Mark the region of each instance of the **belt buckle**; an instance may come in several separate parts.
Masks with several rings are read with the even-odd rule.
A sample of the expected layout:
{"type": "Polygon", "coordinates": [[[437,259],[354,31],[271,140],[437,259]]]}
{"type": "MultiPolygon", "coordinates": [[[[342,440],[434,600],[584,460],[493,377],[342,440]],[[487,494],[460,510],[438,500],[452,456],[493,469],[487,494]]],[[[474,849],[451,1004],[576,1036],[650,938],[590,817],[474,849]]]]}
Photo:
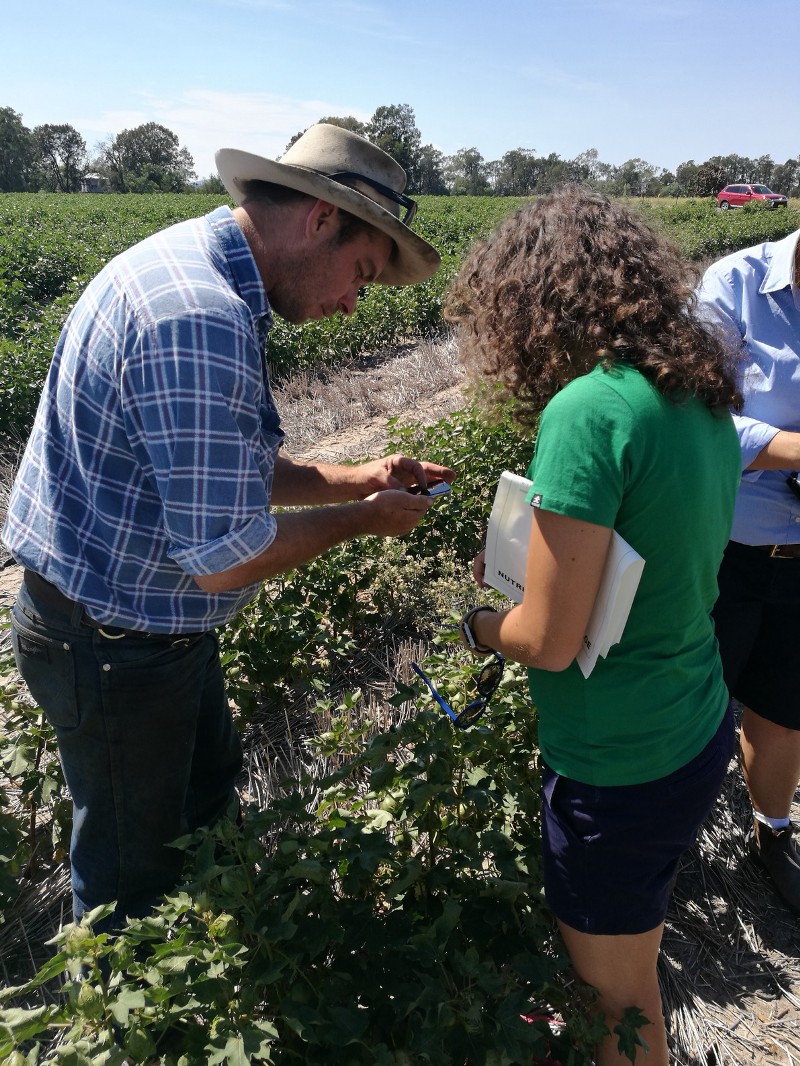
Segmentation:
{"type": "Polygon", "coordinates": [[[783,544],[773,545],[770,554],[770,558],[774,559],[791,560],[795,560],[800,559],[800,545],[793,543],[783,544]]]}

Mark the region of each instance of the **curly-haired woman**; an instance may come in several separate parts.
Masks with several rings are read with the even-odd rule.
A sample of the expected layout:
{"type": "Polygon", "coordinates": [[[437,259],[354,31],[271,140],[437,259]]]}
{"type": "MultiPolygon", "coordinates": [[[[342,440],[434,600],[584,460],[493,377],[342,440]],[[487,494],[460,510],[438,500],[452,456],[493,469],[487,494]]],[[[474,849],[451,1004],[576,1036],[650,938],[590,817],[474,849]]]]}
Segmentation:
{"type": "MultiPolygon", "coordinates": [[[[679,859],[713,805],[734,748],[734,729],[710,615],[717,593],[716,574],[729,533],[742,460],[728,408],[742,405],[725,347],[695,318],[691,280],[676,250],[652,231],[639,214],[590,190],[573,185],[519,210],[471,252],[448,299],[447,316],[457,325],[462,359],[473,374],[495,385],[491,402],[512,398],[518,420],[531,428],[541,416],[531,469],[533,519],[523,603],[503,612],[481,607],[465,616],[461,636],[529,666],[530,692],[539,712],[545,890],[577,974],[599,990],[598,1005],[611,1032],[628,1006],[639,1006],[648,1020],[636,1063],[667,1064],[667,1042],[656,967],[666,910],[679,859]],[[614,528],[645,558],[645,567],[622,639],[585,679],[575,660],[597,592],[614,528]]],[[[613,1036],[596,1049],[598,1066],[621,1061],[613,1036]]],[[[482,584],[483,562],[479,555],[474,572],[482,584]]]]}

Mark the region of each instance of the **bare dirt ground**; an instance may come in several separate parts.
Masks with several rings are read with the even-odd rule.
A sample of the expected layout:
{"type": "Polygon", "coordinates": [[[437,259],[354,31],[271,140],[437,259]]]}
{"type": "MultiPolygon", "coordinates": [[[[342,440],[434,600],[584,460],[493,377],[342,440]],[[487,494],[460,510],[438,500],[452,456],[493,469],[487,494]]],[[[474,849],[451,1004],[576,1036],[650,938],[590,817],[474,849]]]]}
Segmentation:
{"type": "MultiPolygon", "coordinates": [[[[722,796],[680,872],[666,928],[660,969],[675,1066],[800,1066],[800,918],[790,913],[773,892],[767,880],[745,857],[745,834],[751,816],[738,767],[732,763],[722,796]]],[[[413,345],[377,355],[337,372],[300,375],[275,392],[287,435],[287,452],[295,459],[325,461],[352,459],[384,453],[388,419],[398,414],[401,421],[432,423],[463,405],[464,382],[451,341],[413,345]]],[[[11,946],[18,958],[21,944],[31,957],[25,977],[48,956],[40,947],[67,915],[67,878],[60,869],[0,932],[0,960],[11,946]]],[[[0,569],[0,606],[11,604],[20,579],[17,566],[0,569]]],[[[250,755],[260,781],[254,786],[260,800],[268,798],[269,767],[262,751],[250,755]]],[[[0,510],[7,492],[11,474],[0,470],[0,510]]]]}

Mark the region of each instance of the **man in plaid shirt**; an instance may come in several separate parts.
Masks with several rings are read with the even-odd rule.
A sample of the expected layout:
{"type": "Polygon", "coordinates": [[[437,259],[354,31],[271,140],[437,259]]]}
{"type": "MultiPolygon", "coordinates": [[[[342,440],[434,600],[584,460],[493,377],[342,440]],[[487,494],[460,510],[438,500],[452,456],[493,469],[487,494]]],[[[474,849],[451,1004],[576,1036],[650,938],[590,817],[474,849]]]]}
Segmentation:
{"type": "Polygon", "coordinates": [[[167,846],[174,838],[237,810],[235,780],[241,767],[241,748],[225,695],[215,628],[233,618],[270,576],[291,570],[353,536],[403,536],[420,521],[431,499],[404,491],[431,478],[454,479],[449,469],[397,455],[355,466],[296,463],[281,453],[282,431],[270,388],[265,350],[273,312],[294,323],[354,311],[360,288],[369,283],[404,285],[429,278],[440,264],[437,252],[409,228],[416,205],[404,195],[405,173],[386,153],[346,130],[321,123],[307,131],[278,162],[226,148],[217,154],[219,172],[237,205],[160,231],[111,261],[89,285],[63,327],[10,502],[2,539],[26,570],[14,612],[12,637],[18,668],[54,728],[74,810],[71,856],[74,917],[102,903],[117,902],[105,926],[117,929],[126,916],[143,916],[180,875],[181,854],[167,846]],[[274,515],[272,505],[300,506],[274,515]]]}

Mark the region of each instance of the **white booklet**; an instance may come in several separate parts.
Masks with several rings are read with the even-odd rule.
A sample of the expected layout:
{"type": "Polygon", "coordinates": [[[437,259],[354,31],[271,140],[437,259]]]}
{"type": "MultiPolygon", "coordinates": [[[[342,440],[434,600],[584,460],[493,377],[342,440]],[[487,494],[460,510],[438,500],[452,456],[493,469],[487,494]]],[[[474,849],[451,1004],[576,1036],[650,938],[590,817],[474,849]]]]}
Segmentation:
{"type": "MultiPolygon", "coordinates": [[[[507,471],[501,475],[488,524],[486,548],[485,582],[516,602],[521,602],[525,589],[525,577],[533,508],[526,500],[533,483],[528,479],[507,471]]],[[[577,660],[584,677],[588,678],[599,656],[606,656],[611,646],[621,640],[645,561],[616,531],[612,531],[610,547],[601,583],[577,660]]]]}

